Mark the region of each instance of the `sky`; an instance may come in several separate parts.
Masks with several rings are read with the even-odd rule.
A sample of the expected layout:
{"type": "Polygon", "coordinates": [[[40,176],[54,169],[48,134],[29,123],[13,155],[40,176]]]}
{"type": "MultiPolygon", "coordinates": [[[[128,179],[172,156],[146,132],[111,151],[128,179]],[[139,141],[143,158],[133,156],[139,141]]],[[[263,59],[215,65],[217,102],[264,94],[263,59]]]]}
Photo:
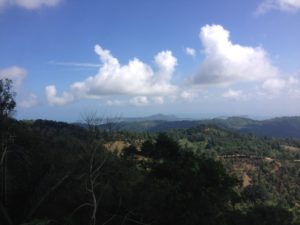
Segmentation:
{"type": "Polygon", "coordinates": [[[77,121],[86,113],[94,112],[107,116],[135,117],[161,113],[193,118],[209,118],[221,116],[248,116],[254,118],[267,118],[279,116],[295,116],[300,114],[300,0],[251,0],[247,1],[233,0],[188,0],[88,0],[0,0],[0,79],[8,78],[13,80],[17,103],[17,107],[15,117],[19,119],[48,119],[72,122],[77,121]]]}

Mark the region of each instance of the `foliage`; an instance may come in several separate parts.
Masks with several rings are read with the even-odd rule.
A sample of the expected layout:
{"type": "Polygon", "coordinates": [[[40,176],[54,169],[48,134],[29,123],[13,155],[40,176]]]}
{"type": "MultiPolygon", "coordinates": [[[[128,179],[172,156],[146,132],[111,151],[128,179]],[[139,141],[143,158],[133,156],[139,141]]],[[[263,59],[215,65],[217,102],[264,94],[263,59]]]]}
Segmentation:
{"type": "Polygon", "coordinates": [[[185,130],[177,130],[167,133],[153,134],[118,131],[112,131],[111,135],[95,123],[91,123],[87,126],[79,126],[60,122],[39,120],[35,121],[23,121],[9,120],[10,132],[14,134],[15,140],[9,147],[11,153],[7,158],[7,175],[6,179],[7,199],[6,205],[0,204],[0,224],[66,224],[70,225],[91,224],[122,224],[126,225],[137,224],[167,225],[186,224],[192,225],[201,224],[281,224],[286,225],[295,223],[299,217],[297,203],[300,199],[299,191],[299,165],[292,161],[296,155],[283,149],[281,145],[296,146],[297,140],[278,140],[259,138],[249,135],[240,135],[230,131],[207,125],[185,130]],[[122,157],[106,150],[105,144],[118,139],[125,140],[131,145],[124,149],[122,157]],[[245,171],[251,178],[251,185],[243,187],[237,177],[243,170],[243,164],[247,168],[253,168],[245,171]],[[225,158],[231,154],[240,154],[249,158],[225,158]],[[267,156],[273,156],[270,162],[263,159],[267,156]],[[240,169],[236,169],[238,164],[240,169]]]}
{"type": "Polygon", "coordinates": [[[16,102],[15,102],[14,98],[16,94],[15,93],[12,89],[12,81],[8,79],[0,79],[0,116],[1,118],[10,116],[13,112],[16,106],[16,102]]]}

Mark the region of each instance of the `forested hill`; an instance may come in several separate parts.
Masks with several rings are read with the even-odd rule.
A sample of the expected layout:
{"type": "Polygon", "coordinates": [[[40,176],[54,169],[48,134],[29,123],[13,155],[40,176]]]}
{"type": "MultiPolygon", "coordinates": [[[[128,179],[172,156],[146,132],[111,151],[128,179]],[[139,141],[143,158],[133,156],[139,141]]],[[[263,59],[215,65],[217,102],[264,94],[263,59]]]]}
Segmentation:
{"type": "MultiPolygon", "coordinates": [[[[251,133],[258,136],[264,136],[280,138],[300,138],[300,117],[298,116],[296,117],[281,117],[265,120],[255,120],[247,118],[239,117],[231,117],[224,119],[217,118],[213,119],[199,120],[181,120],[177,118],[173,121],[167,120],[152,120],[148,118],[137,120],[139,121],[125,121],[121,122],[119,126],[121,130],[137,131],[160,132],[164,132],[169,131],[172,129],[190,128],[198,125],[203,124],[215,125],[222,128],[228,129],[242,133],[251,133]]],[[[107,125],[103,125],[104,128],[107,125]]]]}
{"type": "Polygon", "coordinates": [[[203,124],[187,129],[174,129],[166,134],[151,132],[134,132],[99,129],[95,124],[89,124],[84,127],[61,122],[41,120],[31,121],[17,121],[12,119],[6,121],[1,131],[1,146],[6,146],[2,151],[2,157],[6,157],[5,170],[1,169],[1,179],[0,224],[18,225],[91,224],[131,225],[138,224],[153,224],[192,225],[205,224],[244,225],[261,224],[261,220],[266,225],[300,225],[300,211],[298,204],[300,200],[299,187],[299,176],[300,142],[295,140],[278,140],[240,134],[212,125],[203,124]],[[114,143],[124,143],[120,153],[114,150],[114,143]]]}
{"type": "Polygon", "coordinates": [[[279,117],[281,118],[276,118],[259,122],[255,121],[252,125],[251,123],[246,126],[242,127],[240,130],[243,132],[251,132],[257,135],[263,136],[282,137],[289,137],[300,138],[300,117],[279,117]]]}

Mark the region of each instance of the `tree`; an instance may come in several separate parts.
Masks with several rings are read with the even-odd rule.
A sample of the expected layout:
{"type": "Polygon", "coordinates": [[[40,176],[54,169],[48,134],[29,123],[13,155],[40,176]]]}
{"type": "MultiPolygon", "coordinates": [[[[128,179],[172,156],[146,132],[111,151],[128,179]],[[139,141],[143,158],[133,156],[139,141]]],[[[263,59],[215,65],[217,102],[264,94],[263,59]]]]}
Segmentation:
{"type": "Polygon", "coordinates": [[[9,151],[8,148],[8,144],[13,140],[12,136],[9,131],[9,121],[6,119],[14,112],[15,106],[16,108],[16,103],[14,99],[16,93],[12,91],[12,81],[8,79],[2,80],[4,79],[0,79],[0,125],[1,141],[0,157],[1,179],[1,200],[4,205],[5,205],[6,195],[6,177],[7,173],[6,169],[7,165],[7,155],[9,151]]]}
{"type": "Polygon", "coordinates": [[[153,154],[154,148],[154,144],[151,142],[153,141],[147,140],[142,144],[141,149],[141,154],[145,156],[151,157],[153,154]]]}
{"type": "Polygon", "coordinates": [[[180,147],[177,142],[172,139],[173,138],[168,137],[168,135],[164,133],[160,133],[157,138],[155,146],[154,158],[158,159],[171,160],[175,160],[180,156],[179,151],[180,153],[180,147]]]}
{"type": "Polygon", "coordinates": [[[133,145],[131,145],[129,146],[124,148],[123,151],[124,153],[123,154],[125,158],[132,157],[134,157],[138,152],[137,147],[133,145]]]}
{"type": "Polygon", "coordinates": [[[105,185],[102,179],[103,176],[102,171],[111,155],[104,151],[103,146],[100,140],[100,131],[99,126],[103,123],[103,118],[98,117],[96,112],[82,116],[86,126],[88,135],[87,139],[82,144],[82,154],[80,155],[82,168],[83,168],[82,175],[79,175],[83,178],[85,185],[85,191],[87,194],[87,200],[76,208],[72,213],[70,217],[74,216],[76,212],[86,207],[90,207],[91,209],[89,215],[89,225],[97,225],[97,214],[99,206],[100,200],[104,193],[105,188],[102,187],[105,185]]]}
{"type": "Polygon", "coordinates": [[[293,217],[292,212],[284,208],[282,208],[278,206],[273,206],[257,205],[252,208],[247,214],[243,223],[243,224],[248,225],[252,224],[271,225],[291,225],[293,220],[293,217]]]}
{"type": "Polygon", "coordinates": [[[5,80],[1,79],[0,80],[0,115],[1,119],[12,115],[16,106],[16,103],[14,99],[16,95],[16,94],[12,89],[12,80],[6,79],[5,80]]]}
{"type": "MultiPolygon", "coordinates": [[[[13,136],[10,131],[10,122],[7,118],[12,115],[16,106],[16,102],[15,102],[14,98],[16,94],[12,90],[12,81],[8,79],[0,79],[0,132],[1,136],[0,143],[0,169],[1,197],[0,206],[2,214],[6,215],[7,213],[5,211],[7,193],[6,189],[7,185],[7,156],[10,151],[9,151],[8,147],[11,142],[13,142],[13,136]]],[[[8,218],[8,223],[11,223],[8,218]]]]}
{"type": "Polygon", "coordinates": [[[164,134],[159,134],[154,145],[155,156],[152,158],[157,159],[148,164],[146,176],[144,180],[140,183],[135,192],[138,197],[140,204],[137,204],[136,215],[140,216],[137,220],[153,225],[164,224],[186,224],[190,225],[199,224],[207,224],[211,225],[218,224],[227,224],[227,215],[228,211],[233,210],[233,200],[238,197],[234,189],[238,183],[238,180],[227,172],[224,166],[219,162],[207,157],[198,155],[186,149],[182,149],[176,141],[164,134]]]}

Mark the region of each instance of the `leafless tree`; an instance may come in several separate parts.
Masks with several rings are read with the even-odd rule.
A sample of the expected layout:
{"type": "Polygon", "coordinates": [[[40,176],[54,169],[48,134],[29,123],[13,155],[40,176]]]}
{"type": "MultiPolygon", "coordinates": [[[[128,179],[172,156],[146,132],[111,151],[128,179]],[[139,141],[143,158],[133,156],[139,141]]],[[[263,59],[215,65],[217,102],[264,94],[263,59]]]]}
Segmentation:
{"type": "Polygon", "coordinates": [[[99,203],[103,194],[104,190],[98,192],[96,188],[102,184],[101,179],[101,175],[102,169],[105,165],[108,159],[109,155],[103,153],[104,157],[99,157],[101,150],[101,144],[103,144],[100,140],[100,125],[104,123],[103,117],[98,117],[96,112],[87,114],[83,115],[83,121],[88,131],[88,137],[86,141],[82,145],[82,149],[83,153],[81,156],[85,166],[83,177],[85,178],[85,189],[88,194],[89,198],[88,200],[76,208],[71,215],[71,217],[79,210],[84,207],[91,207],[91,212],[89,225],[95,225],[97,218],[97,214],[99,203]]]}

